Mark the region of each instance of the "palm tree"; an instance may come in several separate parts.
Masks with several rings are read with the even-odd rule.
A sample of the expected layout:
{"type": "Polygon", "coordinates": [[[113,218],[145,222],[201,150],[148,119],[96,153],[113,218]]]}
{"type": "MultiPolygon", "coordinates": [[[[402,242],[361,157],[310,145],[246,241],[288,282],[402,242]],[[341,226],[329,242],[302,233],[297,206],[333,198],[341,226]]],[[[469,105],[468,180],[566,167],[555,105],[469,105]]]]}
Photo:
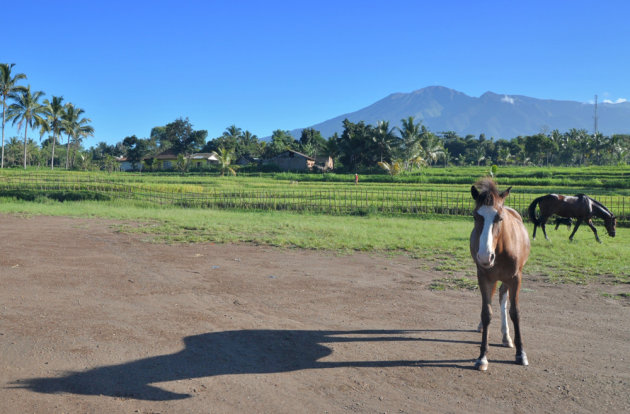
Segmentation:
{"type": "Polygon", "coordinates": [[[223,147],[219,147],[217,151],[212,152],[217,158],[221,166],[221,176],[224,176],[226,170],[232,174],[232,175],[236,175],[235,167],[231,167],[230,165],[234,157],[234,150],[230,149],[226,149],[223,147]]]}
{"type": "Polygon", "coordinates": [[[45,117],[45,107],[37,101],[45,94],[41,91],[31,92],[30,85],[14,97],[15,101],[8,109],[9,119],[13,119],[13,124],[18,123],[18,131],[24,124],[24,169],[26,169],[27,159],[27,135],[28,127],[33,128],[37,126],[43,126],[46,122],[45,117]]]}
{"type": "Polygon", "coordinates": [[[47,122],[41,131],[53,131],[51,164],[51,169],[54,169],[55,146],[58,138],[63,130],[63,117],[65,113],[65,107],[62,105],[63,97],[53,96],[52,101],[44,100],[44,104],[46,108],[47,122]]]}
{"type": "Polygon", "coordinates": [[[2,154],[0,160],[0,168],[4,167],[5,136],[5,128],[7,104],[7,98],[14,98],[16,94],[23,91],[26,87],[16,85],[17,82],[22,79],[26,79],[26,75],[22,73],[17,74],[14,76],[11,75],[11,70],[15,64],[8,64],[2,63],[0,66],[0,97],[2,101],[2,154]]]}
{"type": "Polygon", "coordinates": [[[396,144],[397,137],[394,134],[395,128],[389,128],[389,121],[379,121],[376,128],[374,129],[374,133],[372,139],[377,150],[381,162],[383,161],[384,155],[387,159],[391,155],[392,149],[396,144]]]}
{"type": "Polygon", "coordinates": [[[67,135],[66,169],[69,169],[70,139],[78,145],[83,138],[94,133],[94,128],[88,124],[92,121],[88,118],[84,118],[80,117],[86,112],[83,109],[76,107],[71,103],[67,103],[65,107],[63,118],[63,129],[67,135]]]}
{"type": "Polygon", "coordinates": [[[421,121],[415,124],[413,116],[410,116],[406,119],[401,119],[402,128],[398,128],[402,139],[404,159],[408,168],[412,167],[414,163],[413,160],[419,157],[424,159],[423,149],[420,143],[422,134],[421,121]]]}

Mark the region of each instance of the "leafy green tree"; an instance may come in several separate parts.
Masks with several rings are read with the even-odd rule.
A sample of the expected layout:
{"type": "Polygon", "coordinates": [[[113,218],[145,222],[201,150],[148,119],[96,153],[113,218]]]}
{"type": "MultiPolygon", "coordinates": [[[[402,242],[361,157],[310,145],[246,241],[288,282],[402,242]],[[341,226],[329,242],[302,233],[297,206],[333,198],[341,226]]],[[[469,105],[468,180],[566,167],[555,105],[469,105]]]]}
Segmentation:
{"type": "Polygon", "coordinates": [[[26,79],[26,75],[22,73],[12,75],[11,72],[15,64],[0,63],[0,96],[2,104],[2,154],[0,158],[0,168],[4,168],[5,136],[5,128],[7,105],[7,99],[12,99],[16,97],[18,93],[24,92],[26,88],[23,86],[17,85],[17,82],[23,79],[26,79]]]}
{"type": "Polygon", "coordinates": [[[146,146],[146,140],[139,139],[134,135],[125,138],[122,142],[123,147],[126,149],[126,154],[127,160],[131,163],[134,170],[138,169],[142,162],[143,157],[145,156],[147,151],[146,146]]]}
{"type": "Polygon", "coordinates": [[[263,146],[261,142],[256,135],[251,133],[250,131],[246,130],[241,135],[237,141],[236,154],[234,155],[238,158],[240,156],[247,156],[251,158],[257,158],[261,156],[263,152],[263,146]]]}
{"type": "Polygon", "coordinates": [[[289,131],[282,130],[278,129],[278,130],[273,131],[270,144],[266,146],[266,151],[265,155],[267,158],[271,158],[289,149],[293,150],[297,150],[299,146],[298,142],[292,136],[289,131]]]}
{"type": "Polygon", "coordinates": [[[344,130],[338,142],[341,156],[341,161],[346,168],[352,170],[356,170],[361,167],[368,167],[374,165],[378,160],[378,156],[376,151],[374,151],[373,138],[374,135],[372,126],[363,122],[354,123],[346,119],[343,122],[344,130]]]}
{"type": "Polygon", "coordinates": [[[34,128],[46,124],[45,115],[45,107],[39,103],[39,99],[45,94],[39,90],[31,94],[30,85],[18,93],[14,98],[15,102],[8,107],[8,118],[13,120],[13,124],[18,123],[18,131],[24,125],[24,169],[26,169],[27,163],[27,133],[29,127],[34,128]]]}
{"type": "Polygon", "coordinates": [[[207,136],[207,130],[193,130],[192,125],[188,119],[179,118],[173,122],[166,125],[164,132],[164,139],[170,143],[170,147],[177,153],[182,153],[187,156],[195,152],[197,152],[204,146],[207,136]]]}
{"type": "Polygon", "coordinates": [[[312,128],[306,128],[301,131],[299,142],[301,152],[309,156],[314,157],[318,154],[322,155],[325,151],[326,141],[323,137],[319,131],[312,128]]]}

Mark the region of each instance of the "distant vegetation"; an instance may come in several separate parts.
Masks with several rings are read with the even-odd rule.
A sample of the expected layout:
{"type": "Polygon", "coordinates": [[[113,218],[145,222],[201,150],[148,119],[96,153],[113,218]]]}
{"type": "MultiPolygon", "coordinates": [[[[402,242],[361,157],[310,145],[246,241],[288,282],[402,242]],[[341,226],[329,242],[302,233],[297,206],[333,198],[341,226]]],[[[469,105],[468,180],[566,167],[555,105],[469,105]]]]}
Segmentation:
{"type": "MultiPolygon", "coordinates": [[[[129,136],[112,145],[103,141],[87,149],[82,144],[85,138],[95,134],[90,119],[84,117],[84,110],[70,103],[63,103],[63,97],[57,96],[41,101],[44,93],[19,84],[27,76],[13,71],[14,64],[0,64],[0,88],[2,108],[2,167],[61,167],[66,169],[115,171],[119,167],[115,157],[125,157],[146,172],[156,169],[155,156],[169,149],[180,154],[199,152],[229,153],[231,163],[242,157],[254,161],[271,158],[288,149],[300,152],[311,157],[330,156],[334,159],[336,172],[383,173],[395,176],[420,170],[432,166],[595,166],[627,165],[630,160],[630,135],[620,134],[605,136],[600,133],[590,134],[584,129],[573,129],[564,132],[556,130],[528,136],[489,138],[484,135],[462,137],[451,131],[435,132],[426,128],[421,121],[410,117],[402,120],[401,127],[392,128],[386,120],[373,125],[343,120],[343,134],[324,138],[318,130],[310,128],[302,130],[300,137],[294,137],[286,130],[276,129],[268,142],[235,125],[228,126],[222,135],[208,140],[207,130],[194,130],[189,118],[179,118],[168,124],[152,128],[148,137],[129,136]],[[6,122],[11,122],[25,132],[23,137],[11,137],[5,140],[4,131],[6,122]],[[33,132],[39,135],[39,144],[27,136],[33,132]],[[65,146],[60,145],[65,137],[65,146]]],[[[242,172],[264,171],[270,169],[254,162],[242,172]]],[[[213,168],[218,173],[231,172],[229,164],[222,163],[221,168],[213,168]]],[[[188,165],[180,165],[177,169],[184,172],[190,169],[188,165]]]]}

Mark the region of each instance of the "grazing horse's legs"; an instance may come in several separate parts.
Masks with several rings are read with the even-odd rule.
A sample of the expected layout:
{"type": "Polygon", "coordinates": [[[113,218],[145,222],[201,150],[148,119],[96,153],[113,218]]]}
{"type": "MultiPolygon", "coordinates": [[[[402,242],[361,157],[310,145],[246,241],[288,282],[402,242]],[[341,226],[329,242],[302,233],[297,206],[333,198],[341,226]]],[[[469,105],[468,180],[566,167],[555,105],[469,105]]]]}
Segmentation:
{"type": "Polygon", "coordinates": [[[569,238],[570,241],[573,241],[574,234],[575,234],[582,222],[582,219],[578,219],[572,232],[569,238]]]}
{"type": "Polygon", "coordinates": [[[487,370],[488,364],[487,358],[488,344],[488,326],[490,323],[492,315],[491,302],[492,297],[496,288],[496,282],[490,282],[484,277],[478,274],[478,282],[482,297],[482,301],[481,320],[483,325],[482,330],[482,340],[480,350],[480,355],[475,364],[475,369],[483,371],[487,370]]]}
{"type": "Polygon", "coordinates": [[[546,228],[545,226],[548,219],[548,217],[541,217],[540,222],[540,226],[543,232],[544,236],[546,240],[550,240],[549,239],[546,232],[546,228]]]}
{"type": "Polygon", "coordinates": [[[590,218],[587,222],[588,225],[591,229],[595,235],[597,242],[602,243],[598,236],[597,230],[593,224],[591,219],[590,218]]]}
{"type": "Polygon", "coordinates": [[[520,321],[519,308],[518,304],[521,281],[520,275],[514,278],[509,284],[509,292],[511,305],[510,308],[510,314],[514,327],[514,340],[516,348],[516,363],[524,366],[528,365],[528,360],[523,348],[523,347],[520,329],[520,321]]]}
{"type": "Polygon", "coordinates": [[[541,215],[538,221],[538,223],[534,223],[534,227],[533,234],[532,238],[535,239],[536,237],[537,228],[539,227],[542,229],[545,239],[549,240],[549,239],[546,232],[546,228],[545,226],[547,221],[549,217],[548,217],[541,215]]]}

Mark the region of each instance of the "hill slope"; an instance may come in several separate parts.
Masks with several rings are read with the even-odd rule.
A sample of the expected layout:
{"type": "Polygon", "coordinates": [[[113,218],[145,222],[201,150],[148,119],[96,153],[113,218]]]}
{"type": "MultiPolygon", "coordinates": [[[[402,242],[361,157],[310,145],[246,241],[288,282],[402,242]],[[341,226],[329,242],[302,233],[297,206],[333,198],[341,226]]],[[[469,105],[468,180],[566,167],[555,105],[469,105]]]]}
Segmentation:
{"type": "MultiPolygon", "coordinates": [[[[386,120],[390,122],[390,126],[399,126],[401,119],[413,116],[434,132],[453,131],[462,136],[469,134],[477,135],[484,133],[489,137],[510,139],[519,135],[527,135],[559,129],[562,133],[572,128],[585,129],[592,133],[594,124],[594,104],[571,101],[546,100],[517,95],[504,95],[488,92],[477,98],[451,89],[439,86],[431,86],[409,93],[394,93],[358,111],[345,114],[311,126],[321,132],[324,137],[329,137],[336,132],[340,134],[343,130],[342,121],[346,118],[353,122],[362,121],[374,125],[379,121],[386,120]]],[[[599,131],[606,135],[621,133],[630,133],[630,102],[616,103],[600,103],[598,107],[599,131]]],[[[290,131],[297,139],[300,135],[301,129],[290,131]]]]}

